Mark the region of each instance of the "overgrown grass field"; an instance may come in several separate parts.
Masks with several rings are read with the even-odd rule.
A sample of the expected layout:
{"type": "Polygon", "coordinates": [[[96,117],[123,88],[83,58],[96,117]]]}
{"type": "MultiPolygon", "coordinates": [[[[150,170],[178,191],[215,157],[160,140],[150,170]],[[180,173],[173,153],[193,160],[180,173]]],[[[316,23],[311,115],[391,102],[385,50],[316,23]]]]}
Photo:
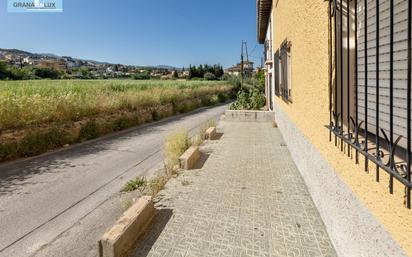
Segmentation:
{"type": "Polygon", "coordinates": [[[0,81],[0,161],[10,159],[36,155],[61,146],[95,138],[102,135],[166,117],[176,114],[188,112],[203,106],[208,106],[224,102],[234,97],[234,87],[228,83],[220,81],[169,81],[107,80],[36,80],[32,81],[0,81]]]}
{"type": "MultiPolygon", "coordinates": [[[[50,122],[67,121],[75,121],[88,116],[116,112],[120,110],[137,110],[142,108],[155,107],[167,104],[177,105],[187,99],[200,98],[204,101],[222,101],[226,93],[230,91],[232,87],[226,83],[222,82],[194,81],[147,81],[125,80],[40,80],[36,81],[0,81],[0,130],[8,129],[23,128],[50,122]]],[[[177,113],[185,110],[176,110],[177,113]]]]}

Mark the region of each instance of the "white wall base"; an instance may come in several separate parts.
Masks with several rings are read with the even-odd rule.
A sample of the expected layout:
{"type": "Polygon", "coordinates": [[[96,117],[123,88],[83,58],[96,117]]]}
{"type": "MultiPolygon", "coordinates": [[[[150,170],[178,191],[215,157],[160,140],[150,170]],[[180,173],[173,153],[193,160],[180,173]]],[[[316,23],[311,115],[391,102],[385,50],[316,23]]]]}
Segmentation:
{"type": "Polygon", "coordinates": [[[306,183],[313,200],[317,207],[327,229],[329,235],[339,256],[355,257],[359,256],[366,257],[384,257],[407,256],[394,239],[359,200],[352,191],[338,176],[334,170],[315,147],[312,145],[275,101],[274,103],[275,115],[275,119],[296,164],[306,183]]]}

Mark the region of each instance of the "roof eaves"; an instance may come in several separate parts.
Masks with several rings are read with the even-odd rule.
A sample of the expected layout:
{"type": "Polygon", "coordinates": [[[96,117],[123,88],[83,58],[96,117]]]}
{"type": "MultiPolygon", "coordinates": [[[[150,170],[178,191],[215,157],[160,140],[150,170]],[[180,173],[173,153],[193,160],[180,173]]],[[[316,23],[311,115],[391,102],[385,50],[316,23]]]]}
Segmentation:
{"type": "Polygon", "coordinates": [[[274,0],[257,0],[257,32],[258,42],[262,44],[265,40],[267,28],[269,23],[269,19],[271,14],[272,2],[274,0]]]}

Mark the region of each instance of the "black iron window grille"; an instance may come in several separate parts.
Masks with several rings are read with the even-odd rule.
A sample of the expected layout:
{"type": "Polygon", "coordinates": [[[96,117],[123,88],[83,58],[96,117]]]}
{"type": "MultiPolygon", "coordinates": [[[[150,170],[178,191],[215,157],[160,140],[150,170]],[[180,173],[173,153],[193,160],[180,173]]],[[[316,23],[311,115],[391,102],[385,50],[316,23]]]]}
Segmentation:
{"type": "Polygon", "coordinates": [[[381,181],[380,170],[387,172],[389,192],[394,193],[394,178],[404,186],[404,203],[407,208],[411,208],[411,73],[412,66],[411,53],[412,0],[331,0],[329,4],[329,40],[332,47],[329,61],[330,69],[330,91],[329,95],[330,123],[328,127],[330,131],[329,141],[334,138],[335,145],[350,156],[355,156],[355,161],[359,164],[359,153],[365,157],[364,170],[369,173],[369,162],[373,163],[376,168],[376,181],[381,181]]]}
{"type": "Polygon", "coordinates": [[[274,59],[274,67],[275,79],[274,77],[275,83],[275,93],[278,97],[279,96],[281,95],[280,88],[279,72],[280,68],[280,64],[279,59],[280,59],[279,54],[279,50],[275,52],[274,59]]]}
{"type": "Polygon", "coordinates": [[[291,95],[291,80],[290,75],[291,77],[290,64],[290,52],[291,44],[289,41],[285,40],[281,45],[280,50],[280,54],[279,58],[280,64],[280,93],[284,101],[289,102],[292,100],[291,95]]]}

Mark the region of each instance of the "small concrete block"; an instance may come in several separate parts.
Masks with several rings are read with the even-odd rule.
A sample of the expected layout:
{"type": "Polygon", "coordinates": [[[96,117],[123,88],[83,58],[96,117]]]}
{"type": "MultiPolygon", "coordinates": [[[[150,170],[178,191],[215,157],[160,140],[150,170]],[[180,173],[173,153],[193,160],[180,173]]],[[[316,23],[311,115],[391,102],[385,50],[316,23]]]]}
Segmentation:
{"type": "Polygon", "coordinates": [[[231,121],[252,122],[271,122],[276,119],[275,118],[274,112],[268,111],[261,111],[241,110],[226,110],[225,113],[226,119],[224,120],[231,121]]]}
{"type": "Polygon", "coordinates": [[[216,139],[216,127],[211,127],[207,129],[205,133],[205,138],[209,140],[213,140],[216,139]]]}
{"type": "Polygon", "coordinates": [[[193,169],[197,162],[200,158],[200,151],[198,146],[192,146],[179,158],[180,166],[181,169],[188,170],[193,169]]]}
{"type": "Polygon", "coordinates": [[[133,249],[138,238],[143,235],[150,224],[155,214],[155,209],[151,196],[143,196],[134,205],[127,210],[111,229],[108,230],[103,236],[99,242],[99,257],[122,257],[127,256],[128,252],[133,249]]]}

